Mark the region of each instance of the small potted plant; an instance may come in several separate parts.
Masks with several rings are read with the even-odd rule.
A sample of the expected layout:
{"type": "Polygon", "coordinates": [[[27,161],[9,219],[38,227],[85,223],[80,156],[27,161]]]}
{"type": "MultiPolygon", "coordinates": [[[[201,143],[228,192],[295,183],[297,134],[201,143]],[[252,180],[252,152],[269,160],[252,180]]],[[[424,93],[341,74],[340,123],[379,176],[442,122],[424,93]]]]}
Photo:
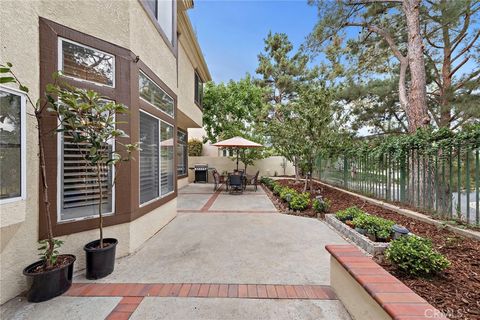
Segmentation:
{"type": "MultiPolygon", "coordinates": [[[[46,239],[39,241],[40,260],[31,264],[24,269],[23,273],[28,279],[30,286],[27,293],[27,300],[31,302],[40,302],[48,300],[60,295],[68,290],[71,286],[73,273],[73,267],[76,257],[70,254],[59,254],[59,249],[64,242],[54,238],[53,233],[51,218],[50,204],[48,196],[48,186],[46,172],[45,152],[44,141],[46,135],[52,133],[45,129],[42,120],[45,116],[54,99],[49,91],[45,92],[45,96],[35,102],[32,99],[29,94],[29,90],[18,78],[12,70],[13,65],[7,62],[5,65],[0,65],[0,84],[4,84],[11,83],[17,85],[19,89],[25,94],[27,102],[33,110],[33,114],[27,113],[35,117],[37,124],[38,152],[40,167],[40,176],[42,187],[40,192],[45,210],[43,211],[45,220],[47,225],[47,235],[46,239]]],[[[53,86],[57,84],[58,74],[53,75],[54,82],[53,86]]]]}
{"type": "MultiPolygon", "coordinates": [[[[119,115],[127,113],[128,109],[125,105],[107,100],[94,91],[79,89],[69,86],[58,89],[56,93],[59,99],[54,105],[54,110],[58,116],[62,132],[69,135],[77,145],[87,145],[88,149],[79,148],[80,153],[94,175],[99,193],[98,209],[99,223],[99,239],[88,243],[84,247],[86,254],[86,279],[98,279],[106,276],[113,272],[114,268],[116,249],[119,240],[112,238],[104,238],[103,229],[104,220],[102,206],[104,195],[104,178],[109,174],[109,170],[115,166],[117,174],[119,163],[131,160],[131,153],[138,149],[136,144],[123,144],[117,138],[128,138],[125,132],[116,126],[120,123],[116,120],[119,115]],[[123,146],[123,155],[110,147],[108,141],[114,141],[117,146],[123,146]]],[[[112,187],[115,183],[115,176],[112,180],[112,187]]]]}

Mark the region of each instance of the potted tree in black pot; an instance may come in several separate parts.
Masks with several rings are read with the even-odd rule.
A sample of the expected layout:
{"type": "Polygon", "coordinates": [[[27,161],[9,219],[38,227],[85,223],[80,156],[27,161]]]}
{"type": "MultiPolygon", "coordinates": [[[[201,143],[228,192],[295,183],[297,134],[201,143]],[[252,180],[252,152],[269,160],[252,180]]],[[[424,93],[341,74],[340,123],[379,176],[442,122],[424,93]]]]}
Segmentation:
{"type": "MultiPolygon", "coordinates": [[[[99,239],[87,243],[84,247],[86,254],[86,279],[98,279],[106,276],[113,272],[114,268],[116,249],[119,240],[112,238],[104,238],[103,227],[104,220],[103,209],[104,198],[108,196],[108,186],[104,185],[109,182],[108,176],[112,176],[113,167],[118,174],[118,166],[123,162],[131,160],[131,153],[137,149],[137,144],[123,144],[117,138],[128,138],[127,134],[117,127],[117,116],[128,112],[128,108],[124,105],[115,102],[101,96],[96,91],[79,89],[69,86],[65,86],[57,91],[58,102],[54,104],[54,111],[58,116],[63,134],[68,135],[72,142],[79,146],[78,150],[84,160],[86,169],[94,178],[98,192],[99,239]],[[116,151],[114,145],[123,147],[123,154],[116,151]]],[[[115,182],[115,175],[111,179],[112,188],[115,182]]]]}
{"type": "MultiPolygon", "coordinates": [[[[44,97],[34,102],[29,94],[29,89],[21,82],[13,71],[11,62],[4,65],[0,65],[0,84],[4,84],[11,83],[17,85],[20,91],[24,92],[27,102],[33,108],[33,113],[27,113],[35,117],[37,124],[38,148],[38,152],[40,167],[40,176],[42,189],[40,190],[44,208],[44,218],[46,222],[47,230],[46,239],[39,241],[41,247],[39,247],[41,259],[28,266],[23,270],[23,274],[28,278],[29,284],[29,289],[27,293],[27,300],[31,302],[40,302],[48,300],[60,295],[68,290],[71,286],[73,273],[73,267],[76,257],[70,254],[59,254],[59,248],[64,242],[53,237],[50,203],[48,196],[48,187],[46,169],[44,139],[48,134],[55,134],[56,130],[50,131],[45,128],[42,120],[46,115],[50,106],[54,103],[54,98],[51,94],[51,90],[47,90],[44,97]]],[[[50,89],[57,85],[58,74],[53,74],[54,83],[49,86],[50,89]]]]}

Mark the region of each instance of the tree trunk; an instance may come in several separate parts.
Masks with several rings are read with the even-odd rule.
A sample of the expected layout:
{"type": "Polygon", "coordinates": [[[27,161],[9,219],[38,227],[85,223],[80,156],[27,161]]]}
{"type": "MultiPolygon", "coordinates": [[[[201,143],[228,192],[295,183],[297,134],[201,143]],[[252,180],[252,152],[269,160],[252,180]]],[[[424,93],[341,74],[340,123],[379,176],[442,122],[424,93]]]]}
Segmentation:
{"type": "Polygon", "coordinates": [[[99,198],[100,196],[99,203],[99,222],[100,242],[100,248],[103,248],[103,219],[102,208],[103,196],[103,192],[102,187],[103,189],[102,182],[102,170],[100,164],[97,162],[96,166],[97,170],[97,179],[99,190],[99,198]]]}
{"type": "Polygon", "coordinates": [[[46,165],[45,160],[44,139],[42,119],[41,111],[35,110],[35,116],[37,121],[38,131],[39,163],[40,161],[41,178],[43,189],[42,191],[43,201],[45,208],[45,215],[47,226],[47,242],[48,248],[46,252],[45,268],[48,269],[52,267],[51,263],[51,259],[53,255],[54,251],[54,246],[52,224],[51,220],[50,203],[48,196],[48,184],[46,178],[46,165]]]}
{"type": "Polygon", "coordinates": [[[426,101],[426,77],[422,39],[420,33],[420,0],[403,0],[403,8],[406,18],[408,33],[408,55],[407,55],[411,77],[410,86],[410,90],[408,100],[407,115],[410,132],[415,132],[417,129],[429,124],[429,119],[426,101]]]}
{"type": "MultiPolygon", "coordinates": [[[[442,27],[442,33],[444,45],[443,54],[442,77],[441,82],[439,87],[440,91],[440,117],[439,126],[450,128],[450,123],[451,113],[449,101],[450,101],[451,88],[452,84],[451,65],[451,44],[449,30],[448,25],[444,24],[442,27]]],[[[445,16],[448,14],[443,11],[441,15],[445,16]]],[[[446,2],[443,0],[442,3],[446,2]]]]}

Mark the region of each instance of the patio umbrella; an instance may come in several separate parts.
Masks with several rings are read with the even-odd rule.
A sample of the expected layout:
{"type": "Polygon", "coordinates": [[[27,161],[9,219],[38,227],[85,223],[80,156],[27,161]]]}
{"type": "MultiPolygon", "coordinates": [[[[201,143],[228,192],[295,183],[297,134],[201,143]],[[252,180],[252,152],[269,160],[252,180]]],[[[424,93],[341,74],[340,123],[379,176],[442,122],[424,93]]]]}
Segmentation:
{"type": "Polygon", "coordinates": [[[236,158],[237,169],[238,171],[239,155],[239,149],[254,148],[264,147],[260,144],[259,143],[253,142],[244,138],[240,137],[237,136],[232,138],[215,143],[212,145],[214,146],[222,148],[235,148],[237,152],[237,160],[236,158]]]}

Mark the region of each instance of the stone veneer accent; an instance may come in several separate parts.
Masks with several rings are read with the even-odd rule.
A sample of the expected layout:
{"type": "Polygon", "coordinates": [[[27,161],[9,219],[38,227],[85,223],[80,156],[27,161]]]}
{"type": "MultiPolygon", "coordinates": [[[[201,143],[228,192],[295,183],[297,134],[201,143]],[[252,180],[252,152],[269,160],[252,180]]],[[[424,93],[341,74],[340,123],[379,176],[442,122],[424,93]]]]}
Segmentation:
{"type": "Polygon", "coordinates": [[[389,245],[389,243],[378,242],[374,242],[369,239],[365,236],[357,232],[355,229],[351,228],[336,218],[334,214],[325,214],[325,221],[342,235],[352,241],[368,253],[374,256],[378,256],[382,255],[385,250],[389,245]]]}

